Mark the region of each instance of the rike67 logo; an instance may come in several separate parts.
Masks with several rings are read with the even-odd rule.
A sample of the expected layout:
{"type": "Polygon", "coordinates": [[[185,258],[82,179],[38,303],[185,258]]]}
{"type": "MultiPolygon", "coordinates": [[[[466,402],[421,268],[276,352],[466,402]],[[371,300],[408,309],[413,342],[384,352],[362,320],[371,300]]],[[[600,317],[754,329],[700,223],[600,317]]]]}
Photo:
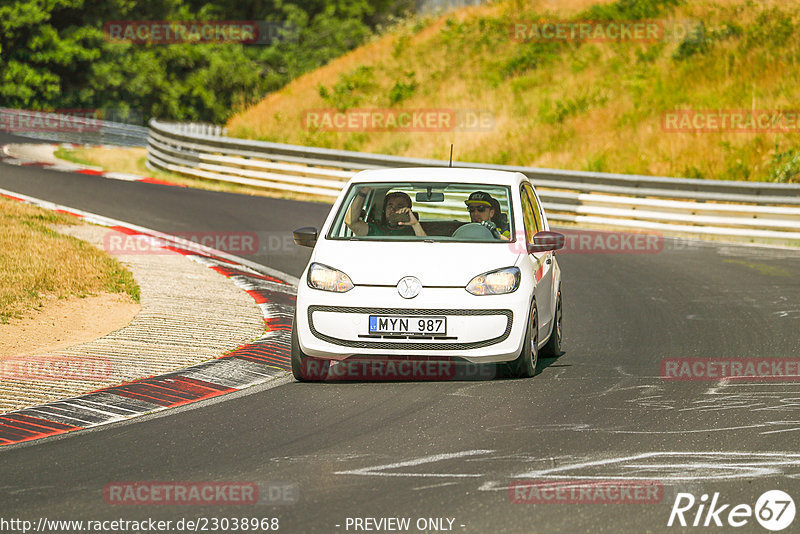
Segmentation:
{"type": "Polygon", "coordinates": [[[762,494],[756,501],[754,506],[747,504],[732,505],[721,501],[719,492],[715,492],[710,499],[708,494],[703,494],[699,500],[691,493],[678,493],[672,507],[667,526],[720,527],[726,526],[736,528],[744,526],[750,522],[753,517],[765,529],[775,532],[786,529],[794,520],[796,511],[795,504],[791,496],[780,490],[771,490],[762,494]]]}

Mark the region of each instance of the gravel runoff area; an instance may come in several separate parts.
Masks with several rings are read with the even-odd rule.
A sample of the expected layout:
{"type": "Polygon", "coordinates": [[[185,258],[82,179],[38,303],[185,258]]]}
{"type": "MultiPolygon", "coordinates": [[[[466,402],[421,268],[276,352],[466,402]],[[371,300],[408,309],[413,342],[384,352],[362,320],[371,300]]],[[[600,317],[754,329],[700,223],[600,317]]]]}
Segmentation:
{"type": "Polygon", "coordinates": [[[71,171],[81,169],[93,169],[98,171],[102,171],[101,167],[77,164],[57,158],[54,154],[59,144],[39,144],[27,143],[25,144],[11,144],[5,145],[5,153],[12,158],[17,158],[25,161],[43,163],[50,165],[55,170],[71,171]]]}
{"type": "MultiPolygon", "coordinates": [[[[255,301],[231,280],[186,256],[162,249],[158,254],[113,254],[130,269],[141,290],[141,310],[127,326],[97,339],[61,350],[24,357],[33,363],[33,372],[22,381],[16,377],[0,378],[0,414],[28,407],[153,375],[159,375],[217,357],[262,335],[265,329],[264,316],[255,301]],[[86,362],[74,376],[52,379],[46,370],[37,373],[36,369],[44,369],[67,361],[66,369],[75,369],[81,361],[86,362]]],[[[59,227],[58,231],[72,235],[102,248],[110,232],[119,233],[111,229],[87,224],[59,227]]]]}

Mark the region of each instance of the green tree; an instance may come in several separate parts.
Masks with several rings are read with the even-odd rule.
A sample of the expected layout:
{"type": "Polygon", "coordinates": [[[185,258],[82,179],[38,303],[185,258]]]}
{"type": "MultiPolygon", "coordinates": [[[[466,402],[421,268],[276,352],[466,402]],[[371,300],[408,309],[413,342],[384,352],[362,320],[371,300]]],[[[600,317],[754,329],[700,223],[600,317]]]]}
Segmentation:
{"type": "Polygon", "coordinates": [[[240,107],[254,102],[298,76],[362,44],[367,37],[410,7],[410,0],[332,0],[298,0],[294,2],[254,0],[12,0],[0,7],[0,106],[41,110],[64,109],[101,109],[136,110],[144,117],[222,122],[240,107]],[[264,46],[250,46],[238,44],[197,44],[147,45],[109,42],[103,32],[105,23],[128,20],[238,20],[271,21],[284,24],[282,39],[264,46]]]}

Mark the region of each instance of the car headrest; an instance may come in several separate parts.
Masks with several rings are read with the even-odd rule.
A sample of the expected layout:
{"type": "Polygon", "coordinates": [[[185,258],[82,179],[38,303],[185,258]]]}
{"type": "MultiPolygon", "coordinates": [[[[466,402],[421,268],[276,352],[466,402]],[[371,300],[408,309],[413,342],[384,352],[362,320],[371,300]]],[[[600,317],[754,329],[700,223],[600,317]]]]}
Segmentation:
{"type": "Polygon", "coordinates": [[[480,241],[492,240],[494,237],[491,231],[480,223],[469,223],[460,227],[453,233],[452,237],[457,239],[468,240],[482,240],[480,241]]]}

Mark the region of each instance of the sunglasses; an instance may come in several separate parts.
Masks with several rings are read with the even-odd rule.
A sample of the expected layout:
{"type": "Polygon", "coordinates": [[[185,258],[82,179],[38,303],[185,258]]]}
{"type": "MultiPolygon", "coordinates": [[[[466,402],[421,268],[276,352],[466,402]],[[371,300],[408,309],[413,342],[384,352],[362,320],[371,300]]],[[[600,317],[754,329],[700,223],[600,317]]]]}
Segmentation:
{"type": "Polygon", "coordinates": [[[469,206],[468,209],[469,213],[472,213],[476,211],[481,213],[489,209],[487,206],[469,206]]]}

